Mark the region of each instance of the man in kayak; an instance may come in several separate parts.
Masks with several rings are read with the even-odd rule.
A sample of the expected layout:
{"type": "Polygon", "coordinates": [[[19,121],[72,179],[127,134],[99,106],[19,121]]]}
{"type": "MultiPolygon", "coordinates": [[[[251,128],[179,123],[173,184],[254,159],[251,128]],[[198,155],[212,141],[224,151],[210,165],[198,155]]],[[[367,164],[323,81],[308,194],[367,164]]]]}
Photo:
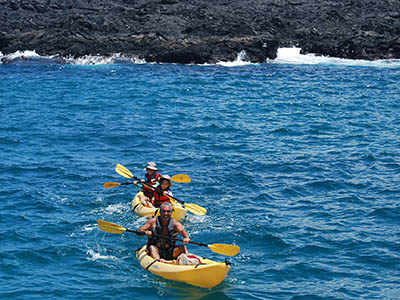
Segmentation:
{"type": "Polygon", "coordinates": [[[157,260],[163,262],[166,260],[175,260],[181,253],[189,254],[185,245],[177,245],[175,240],[159,237],[160,236],[165,236],[171,238],[177,237],[178,232],[183,238],[184,244],[189,243],[190,239],[188,234],[182,224],[171,217],[173,210],[173,208],[170,202],[164,202],[160,208],[160,216],[148,220],[138,231],[145,233],[148,238],[147,249],[150,256],[157,260]]]}
{"type": "MultiPolygon", "coordinates": [[[[145,169],[144,169],[146,172],[145,176],[146,180],[141,180],[141,184],[143,193],[143,195],[139,195],[139,198],[142,204],[149,207],[154,207],[152,203],[151,204],[151,200],[153,196],[153,190],[150,188],[152,187],[156,188],[158,186],[160,177],[161,176],[158,172],[157,173],[158,169],[155,162],[148,162],[145,169]]],[[[136,180],[134,183],[139,186],[139,184],[136,180]]]]}

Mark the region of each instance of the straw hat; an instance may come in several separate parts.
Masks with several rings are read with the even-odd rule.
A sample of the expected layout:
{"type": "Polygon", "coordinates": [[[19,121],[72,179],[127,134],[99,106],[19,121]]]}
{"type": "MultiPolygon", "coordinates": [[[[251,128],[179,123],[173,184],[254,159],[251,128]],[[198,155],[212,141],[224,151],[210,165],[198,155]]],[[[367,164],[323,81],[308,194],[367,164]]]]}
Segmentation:
{"type": "Polygon", "coordinates": [[[160,184],[163,179],[168,180],[169,184],[169,187],[173,186],[172,185],[172,178],[168,175],[161,175],[160,178],[160,184]]]}

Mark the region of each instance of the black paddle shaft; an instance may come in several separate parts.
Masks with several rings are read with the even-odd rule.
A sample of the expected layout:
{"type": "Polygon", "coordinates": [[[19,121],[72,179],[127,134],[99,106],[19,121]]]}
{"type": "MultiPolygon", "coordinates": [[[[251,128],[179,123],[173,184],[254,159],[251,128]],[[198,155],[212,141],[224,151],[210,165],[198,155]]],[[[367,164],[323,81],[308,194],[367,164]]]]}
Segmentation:
{"type": "MultiPolygon", "coordinates": [[[[150,185],[146,183],[143,183],[144,185],[157,191],[163,193],[163,191],[161,189],[153,187],[150,185]]],[[[172,196],[168,195],[168,197],[170,197],[175,200],[183,204],[185,203],[185,202],[176,198],[172,196]]],[[[140,181],[142,180],[137,177],[133,175],[132,178],[140,182],[142,182],[140,181]]]]}
{"type": "MultiPolygon", "coordinates": [[[[160,238],[172,240],[177,241],[183,242],[183,240],[181,239],[176,238],[167,236],[160,235],[154,234],[152,234],[152,236],[160,238]]],[[[139,231],[134,230],[126,229],[126,231],[134,233],[141,236],[145,235],[145,232],[139,231]]],[[[209,247],[208,246],[207,244],[200,243],[189,241],[189,243],[194,244],[201,246],[209,247]]]]}

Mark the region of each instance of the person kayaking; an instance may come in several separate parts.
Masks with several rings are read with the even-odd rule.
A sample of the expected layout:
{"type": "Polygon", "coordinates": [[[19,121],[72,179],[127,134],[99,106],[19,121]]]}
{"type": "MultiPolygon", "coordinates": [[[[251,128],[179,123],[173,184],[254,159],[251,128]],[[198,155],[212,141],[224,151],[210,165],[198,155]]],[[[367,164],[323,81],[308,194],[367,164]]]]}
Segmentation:
{"type": "Polygon", "coordinates": [[[171,217],[173,210],[172,204],[169,202],[164,202],[160,207],[160,216],[149,219],[143,226],[138,229],[139,232],[145,233],[148,238],[147,249],[150,256],[159,261],[164,262],[167,260],[174,260],[179,257],[182,253],[189,254],[185,245],[176,245],[176,241],[160,237],[158,236],[176,237],[178,233],[183,237],[183,243],[186,244],[190,242],[190,238],[183,225],[171,217]]]}
{"type": "Polygon", "coordinates": [[[153,206],[157,208],[161,206],[162,204],[166,202],[170,202],[170,197],[169,199],[168,195],[173,197],[173,195],[170,189],[172,185],[172,180],[170,176],[168,175],[161,175],[160,177],[159,186],[153,190],[153,195],[151,201],[153,206]]]}
{"type": "Polygon", "coordinates": [[[141,184],[143,194],[138,196],[142,204],[149,207],[154,207],[152,203],[151,204],[151,200],[153,197],[153,191],[152,187],[156,188],[159,184],[159,180],[161,176],[157,171],[158,171],[158,169],[155,162],[148,162],[145,169],[144,169],[146,172],[145,176],[146,180],[141,180],[141,183],[136,182],[138,181],[133,182],[138,186],[140,186],[139,184],[141,184]]]}

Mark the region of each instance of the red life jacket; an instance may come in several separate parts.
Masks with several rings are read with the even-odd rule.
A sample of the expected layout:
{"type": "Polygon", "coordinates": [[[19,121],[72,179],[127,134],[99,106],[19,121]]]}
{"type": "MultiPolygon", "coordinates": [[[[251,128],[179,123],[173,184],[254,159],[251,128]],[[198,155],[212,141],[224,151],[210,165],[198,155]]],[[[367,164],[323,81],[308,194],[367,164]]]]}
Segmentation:
{"type": "MultiPolygon", "coordinates": [[[[170,202],[170,198],[169,197],[164,195],[163,193],[158,190],[157,190],[153,192],[154,201],[153,205],[156,207],[160,207],[164,202],[170,202]]],[[[162,191],[166,192],[169,192],[169,189],[165,190],[162,191]]]]}
{"type": "MultiPolygon", "coordinates": [[[[159,173],[155,172],[151,177],[150,175],[146,173],[145,175],[146,179],[145,183],[150,185],[154,186],[155,184],[154,180],[158,181],[161,175],[159,173]]],[[[145,196],[147,196],[150,200],[153,196],[153,191],[149,188],[147,188],[144,184],[142,190],[145,196]]]]}

